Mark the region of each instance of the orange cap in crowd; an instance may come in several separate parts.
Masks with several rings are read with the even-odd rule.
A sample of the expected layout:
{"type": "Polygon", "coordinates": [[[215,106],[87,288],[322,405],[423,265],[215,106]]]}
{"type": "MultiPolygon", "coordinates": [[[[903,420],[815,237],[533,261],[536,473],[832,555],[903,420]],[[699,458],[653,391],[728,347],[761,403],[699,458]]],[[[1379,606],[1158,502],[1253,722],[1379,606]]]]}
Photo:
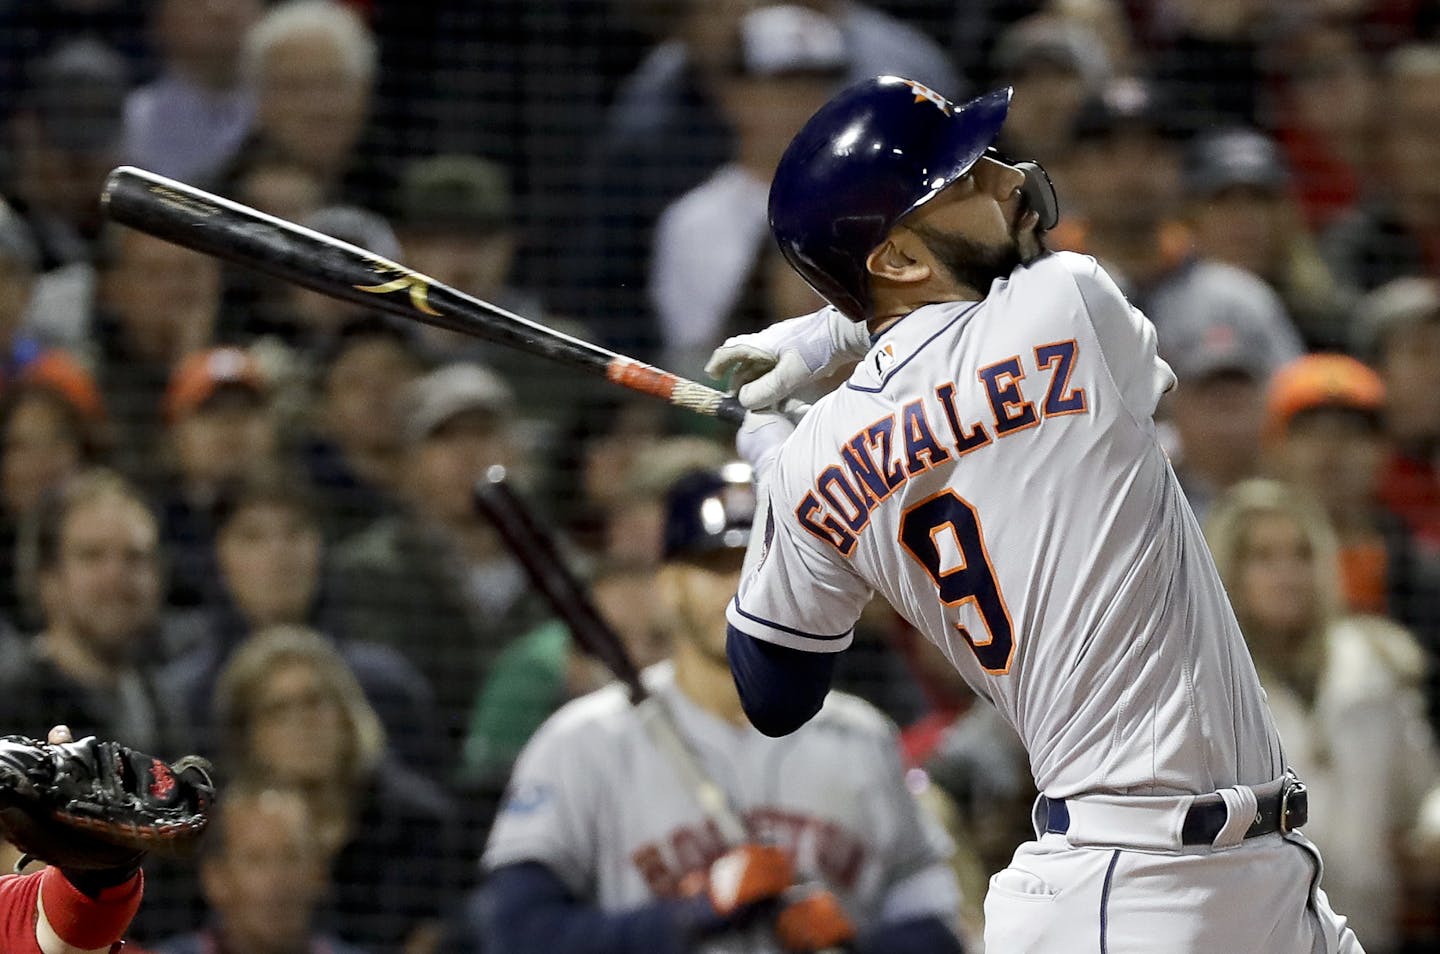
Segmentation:
{"type": "Polygon", "coordinates": [[[74,358],[62,351],[52,349],[45,351],[24,366],[17,377],[19,382],[39,386],[55,393],[77,410],[84,419],[93,425],[103,424],[106,416],[101,394],[93,376],[74,358]]]}
{"type": "Polygon", "coordinates": [[[1337,354],[1309,354],[1296,359],[1278,369],[1271,378],[1268,389],[1266,413],[1266,433],[1272,440],[1282,437],[1296,414],[1321,407],[1353,410],[1378,415],[1385,403],[1385,387],[1379,375],[1365,364],[1349,356],[1337,354]]]}
{"type": "Polygon", "coordinates": [[[172,375],[165,398],[164,411],[167,422],[172,423],[207,402],[223,387],[238,387],[248,389],[262,398],[268,391],[265,377],[258,363],[248,351],[235,347],[221,347],[195,353],[184,359],[172,375]]]}

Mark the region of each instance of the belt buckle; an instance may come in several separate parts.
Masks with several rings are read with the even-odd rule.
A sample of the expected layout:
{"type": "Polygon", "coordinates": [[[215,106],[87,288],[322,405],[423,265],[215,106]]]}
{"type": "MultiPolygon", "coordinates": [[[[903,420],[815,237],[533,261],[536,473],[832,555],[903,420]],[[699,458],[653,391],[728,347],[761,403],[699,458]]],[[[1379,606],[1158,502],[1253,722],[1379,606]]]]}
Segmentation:
{"type": "Polygon", "coordinates": [[[1279,813],[1277,821],[1278,828],[1281,833],[1288,833],[1305,825],[1308,820],[1308,789],[1298,777],[1290,776],[1281,786],[1279,813]]]}

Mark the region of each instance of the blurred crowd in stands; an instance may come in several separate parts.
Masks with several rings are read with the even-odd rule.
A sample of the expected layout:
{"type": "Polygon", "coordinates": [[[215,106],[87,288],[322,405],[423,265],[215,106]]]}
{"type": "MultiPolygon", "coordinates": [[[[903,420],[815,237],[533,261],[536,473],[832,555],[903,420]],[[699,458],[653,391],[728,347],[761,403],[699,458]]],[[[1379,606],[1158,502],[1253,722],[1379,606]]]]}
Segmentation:
{"type": "MultiPolygon", "coordinates": [[[[0,0],[0,727],[36,733],[57,722],[170,756],[198,749],[222,767],[227,797],[198,871],[157,866],[134,937],[159,953],[300,950],[311,935],[339,953],[404,954],[475,949],[465,900],[512,762],[535,727],[562,702],[602,685],[606,673],[578,655],[471,502],[472,482],[500,463],[559,528],[603,610],[643,662],[665,656],[664,632],[650,615],[663,495],[678,476],[729,457],[728,433],[488,343],[358,310],[105,222],[97,200],[108,170],[126,162],[195,184],[374,251],[506,308],[694,377],[721,340],[821,305],[778,256],[765,223],[768,178],[791,134],[841,83],[881,73],[904,74],[957,101],[1004,83],[1016,88],[1002,149],[1046,165],[1062,200],[1052,246],[1095,255],[1153,321],[1181,384],[1160,411],[1174,466],[1213,547],[1296,769],[1311,785],[1310,835],[1326,853],[1325,884],[1371,954],[1440,951],[1440,28],[1434,0],[542,0],[0,0]]],[[[888,606],[872,607],[839,680],[902,725],[905,763],[929,776],[923,799],[951,829],[971,934],[986,878],[1028,834],[1029,774],[1022,755],[947,666],[888,606]]]]}

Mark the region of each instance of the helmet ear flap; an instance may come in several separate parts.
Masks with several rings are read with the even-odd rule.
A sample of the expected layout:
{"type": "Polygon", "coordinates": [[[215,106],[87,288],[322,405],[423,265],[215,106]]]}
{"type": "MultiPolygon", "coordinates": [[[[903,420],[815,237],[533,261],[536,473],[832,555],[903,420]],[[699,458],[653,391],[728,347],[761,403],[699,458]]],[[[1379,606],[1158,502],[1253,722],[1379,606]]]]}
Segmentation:
{"type": "Polygon", "coordinates": [[[1059,209],[1058,200],[1053,184],[1048,175],[1039,163],[1027,160],[1015,163],[1015,167],[1024,173],[1024,182],[1022,191],[1029,207],[1038,214],[1037,228],[1042,231],[1047,231],[1055,227],[1059,219],[1059,209]]]}

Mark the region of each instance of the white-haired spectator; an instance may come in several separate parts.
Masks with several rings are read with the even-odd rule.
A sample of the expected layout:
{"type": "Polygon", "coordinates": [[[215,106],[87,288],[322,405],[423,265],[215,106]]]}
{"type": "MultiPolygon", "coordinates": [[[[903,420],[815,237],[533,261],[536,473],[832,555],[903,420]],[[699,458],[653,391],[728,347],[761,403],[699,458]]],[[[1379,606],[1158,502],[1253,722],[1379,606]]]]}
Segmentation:
{"type": "Polygon", "coordinates": [[[232,160],[250,132],[254,117],[254,94],[240,76],[240,60],[246,33],[263,11],[263,0],[158,0],[152,16],[152,37],[163,59],[161,76],[130,93],[125,102],[125,137],[123,150],[126,160],[158,173],[194,183],[204,183],[216,177],[232,160]]]}
{"type": "Polygon", "coordinates": [[[256,133],[250,158],[280,155],[306,168],[320,179],[330,198],[369,199],[369,193],[351,191],[360,158],[356,151],[371,108],[378,55],[375,39],[365,22],[353,9],[332,0],[287,0],[267,12],[246,35],[241,72],[256,90],[256,133]]]}

